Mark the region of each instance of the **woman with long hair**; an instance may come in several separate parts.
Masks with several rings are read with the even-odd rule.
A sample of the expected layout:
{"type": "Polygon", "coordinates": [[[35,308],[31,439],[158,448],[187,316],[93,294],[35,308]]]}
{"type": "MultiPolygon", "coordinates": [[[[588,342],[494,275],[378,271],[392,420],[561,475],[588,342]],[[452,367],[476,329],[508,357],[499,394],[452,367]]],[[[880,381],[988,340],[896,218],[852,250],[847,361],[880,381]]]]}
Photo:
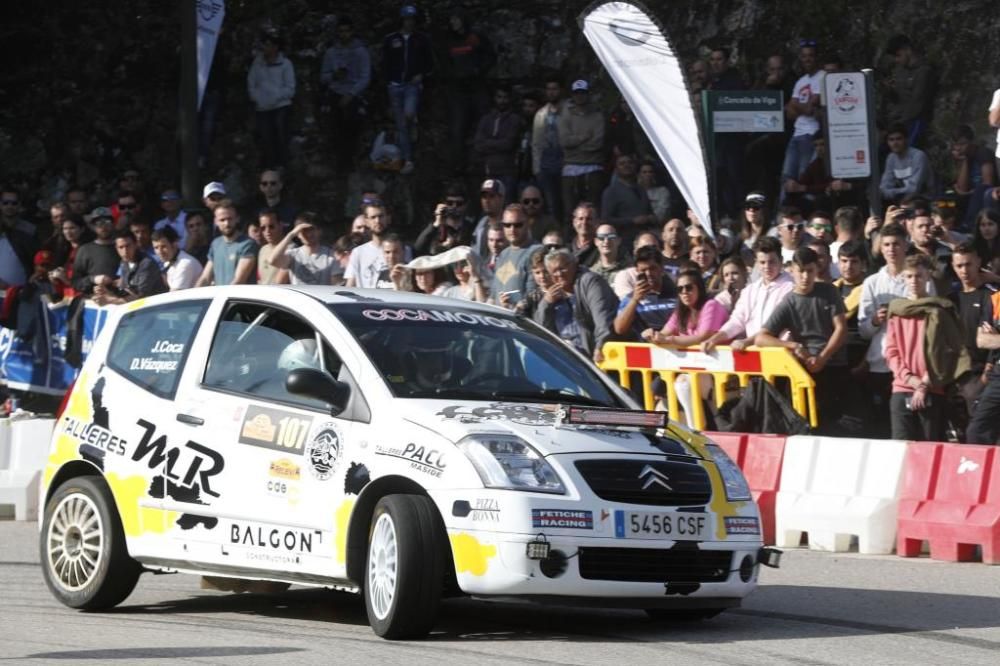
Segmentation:
{"type": "MultiPolygon", "coordinates": [[[[682,347],[698,345],[719,330],[729,317],[723,305],[709,297],[700,270],[693,268],[686,268],[679,273],[676,283],[679,297],[678,306],[662,330],[645,329],[642,334],[643,339],[652,343],[682,347]]],[[[695,427],[693,419],[693,401],[690,375],[682,374],[675,379],[674,386],[678,400],[684,410],[689,427],[695,427]]],[[[712,375],[700,374],[698,382],[700,399],[707,399],[712,387],[712,375]]]]}
{"type": "Polygon", "coordinates": [[[76,293],[72,290],[73,268],[74,260],[79,247],[93,239],[94,235],[82,220],[75,216],[68,216],[63,221],[60,228],[54,230],[52,235],[42,247],[51,253],[53,269],[49,271],[49,280],[65,294],[71,297],[76,293]]]}
{"type": "Polygon", "coordinates": [[[723,261],[718,271],[721,280],[720,291],[715,295],[714,299],[723,305],[729,313],[731,313],[742,291],[746,287],[748,276],[748,269],[741,258],[734,255],[723,261]]]}
{"type": "Polygon", "coordinates": [[[433,269],[418,269],[414,271],[413,291],[420,293],[440,296],[453,284],[447,280],[447,274],[443,268],[435,268],[433,269]]]}
{"type": "Polygon", "coordinates": [[[743,226],[742,233],[744,246],[751,251],[754,242],[759,238],[767,236],[771,226],[770,218],[766,206],[766,198],[763,193],[755,191],[746,195],[743,210],[743,226]]]}
{"type": "Polygon", "coordinates": [[[1000,255],[1000,212],[988,209],[982,209],[976,217],[973,239],[973,243],[977,253],[981,257],[982,266],[986,267],[1000,255]]]}

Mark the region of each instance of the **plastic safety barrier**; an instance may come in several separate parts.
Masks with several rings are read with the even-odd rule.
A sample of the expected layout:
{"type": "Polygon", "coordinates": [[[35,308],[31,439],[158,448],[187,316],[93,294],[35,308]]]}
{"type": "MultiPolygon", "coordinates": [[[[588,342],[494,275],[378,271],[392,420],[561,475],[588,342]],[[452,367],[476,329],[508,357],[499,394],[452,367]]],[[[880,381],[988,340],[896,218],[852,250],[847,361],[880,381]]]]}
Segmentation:
{"type": "Polygon", "coordinates": [[[13,506],[14,520],[36,520],[38,516],[38,497],[41,474],[48,457],[50,443],[55,423],[54,419],[35,418],[19,420],[5,419],[0,421],[0,506],[13,506]]]}
{"type": "Polygon", "coordinates": [[[777,493],[780,489],[781,473],[786,437],[782,435],[770,435],[712,432],[705,432],[707,436],[720,445],[742,470],[760,510],[764,544],[775,544],[775,508],[777,493]]]}
{"type": "Polygon", "coordinates": [[[858,536],[858,551],[867,554],[889,554],[895,545],[899,488],[907,443],[895,440],[873,440],[803,436],[787,437],[775,510],[777,546],[782,547],[798,547],[803,532],[808,533],[809,548],[839,552],[849,550],[852,536],[858,536]]]}
{"type": "MultiPolygon", "coordinates": [[[[716,347],[711,353],[704,353],[697,347],[679,348],[633,342],[608,342],[602,349],[604,360],[600,365],[602,370],[616,372],[620,384],[627,389],[632,389],[631,373],[636,372],[642,376],[643,399],[646,409],[652,410],[656,404],[650,384],[657,373],[666,384],[668,411],[671,419],[680,420],[680,410],[673,382],[679,374],[692,374],[691,387],[697,387],[697,376],[708,374],[713,377],[717,406],[724,402],[726,381],[732,376],[738,377],[741,386],[746,386],[751,377],[762,377],[772,384],[777,376],[789,378],[793,408],[815,428],[819,425],[817,415],[814,380],[788,349],[750,347],[744,351],[736,351],[727,346],[716,347]]],[[[697,429],[705,429],[705,418],[702,400],[694,399],[692,407],[692,421],[697,429]]]]}
{"type": "Polygon", "coordinates": [[[1000,456],[995,446],[915,442],[910,444],[905,463],[898,515],[897,553],[905,558],[920,555],[923,540],[929,543],[931,558],[949,561],[968,561],[974,559],[976,546],[981,546],[983,562],[1000,565],[1000,456]]]}

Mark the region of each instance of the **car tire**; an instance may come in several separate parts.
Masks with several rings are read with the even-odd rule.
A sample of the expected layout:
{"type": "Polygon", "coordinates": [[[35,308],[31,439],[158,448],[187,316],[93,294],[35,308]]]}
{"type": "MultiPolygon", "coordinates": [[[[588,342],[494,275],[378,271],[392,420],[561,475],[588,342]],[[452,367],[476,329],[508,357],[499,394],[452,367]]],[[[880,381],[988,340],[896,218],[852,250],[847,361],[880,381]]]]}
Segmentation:
{"type": "Polygon", "coordinates": [[[711,619],[722,613],[725,609],[721,608],[693,609],[674,609],[653,608],[645,610],[650,619],[659,622],[671,622],[675,623],[696,622],[711,619]]]}
{"type": "Polygon", "coordinates": [[[410,639],[424,637],[434,625],[442,593],[444,577],[445,549],[444,531],[435,506],[428,497],[417,495],[398,494],[385,496],[376,504],[370,526],[363,587],[366,610],[371,627],[378,636],[388,639],[410,639]]]}
{"type": "Polygon", "coordinates": [[[66,606],[83,610],[104,610],[115,606],[126,599],[134,588],[142,569],[128,554],[123,530],[111,492],[98,476],[84,476],[72,479],[60,485],[46,506],[39,541],[43,574],[47,585],[54,596],[66,606]]]}

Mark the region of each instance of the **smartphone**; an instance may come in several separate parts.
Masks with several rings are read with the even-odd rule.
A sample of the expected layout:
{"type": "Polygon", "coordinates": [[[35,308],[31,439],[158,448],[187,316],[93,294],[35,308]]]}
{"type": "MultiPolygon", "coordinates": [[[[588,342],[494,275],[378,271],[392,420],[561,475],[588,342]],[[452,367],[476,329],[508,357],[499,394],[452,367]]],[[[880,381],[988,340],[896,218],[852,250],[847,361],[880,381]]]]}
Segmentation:
{"type": "MultiPolygon", "coordinates": [[[[907,396],[905,399],[905,406],[908,411],[914,411],[912,408],[912,396],[907,396]]],[[[925,397],[924,404],[925,408],[929,408],[932,404],[933,396],[927,395],[925,397]]]]}

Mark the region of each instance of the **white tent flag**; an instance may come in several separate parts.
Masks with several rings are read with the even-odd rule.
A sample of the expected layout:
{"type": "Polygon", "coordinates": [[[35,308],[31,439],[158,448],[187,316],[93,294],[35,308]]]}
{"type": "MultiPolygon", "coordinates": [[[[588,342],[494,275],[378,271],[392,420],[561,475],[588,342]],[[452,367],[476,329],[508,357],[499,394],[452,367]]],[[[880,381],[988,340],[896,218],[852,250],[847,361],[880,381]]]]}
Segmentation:
{"type": "Polygon", "coordinates": [[[628,2],[606,2],[593,4],[581,14],[580,21],[584,34],[604,66],[611,76],[685,198],[707,232],[712,234],[707,170],[700,132],[681,64],[664,31],[640,7],[628,2]]]}
{"type": "Polygon", "coordinates": [[[224,0],[197,0],[197,55],[198,77],[198,109],[200,110],[204,94],[212,64],[219,34],[225,13],[225,7],[224,0]]]}

